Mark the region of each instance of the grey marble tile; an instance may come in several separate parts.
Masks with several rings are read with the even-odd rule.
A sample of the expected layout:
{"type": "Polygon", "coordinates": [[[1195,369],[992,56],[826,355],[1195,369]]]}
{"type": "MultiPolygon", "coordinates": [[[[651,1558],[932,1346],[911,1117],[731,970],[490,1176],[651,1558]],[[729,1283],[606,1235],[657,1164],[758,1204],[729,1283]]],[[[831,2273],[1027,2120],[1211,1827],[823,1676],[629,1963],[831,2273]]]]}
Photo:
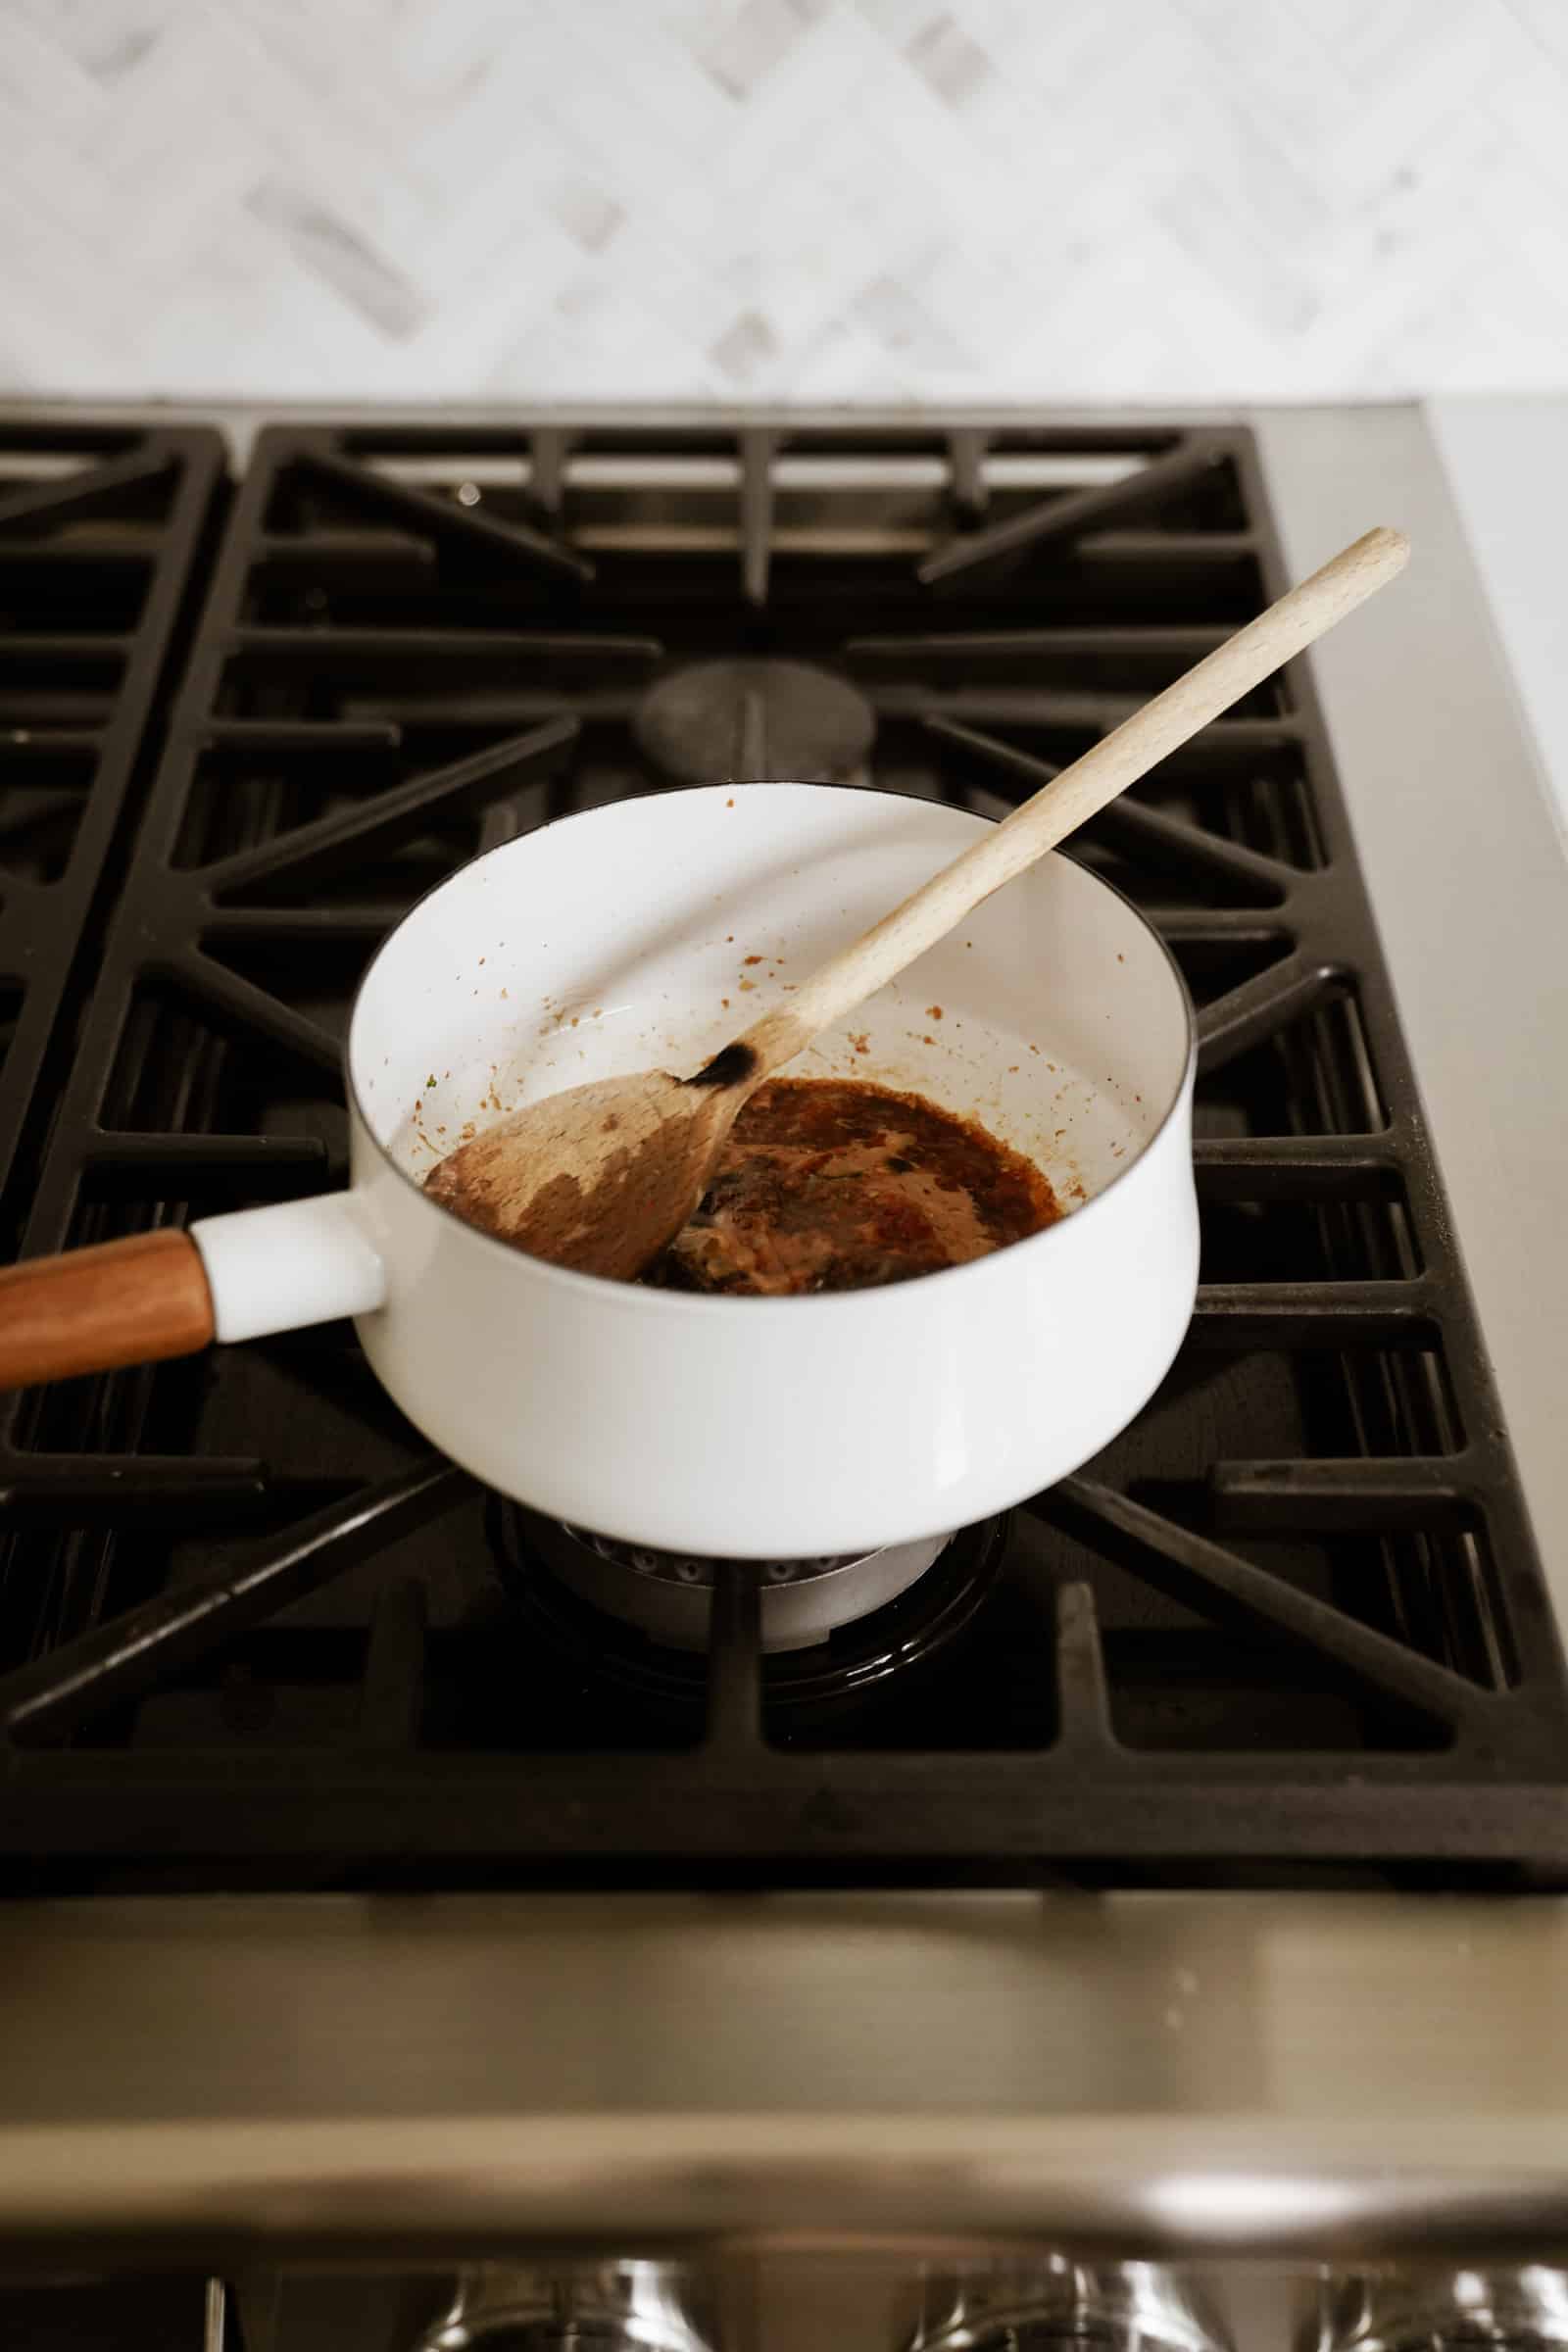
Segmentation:
{"type": "Polygon", "coordinates": [[[548,190],[544,200],[551,214],[585,252],[599,254],[611,241],[626,217],[623,208],[602,188],[587,180],[572,177],[548,190]]]}
{"type": "Polygon", "coordinates": [[[765,320],[754,310],[740,315],[711,347],[710,355],[715,366],[737,385],[751,384],[776,355],[777,343],[765,320]]]}
{"type": "Polygon", "coordinates": [[[278,231],[301,264],[327,282],[350,304],[396,342],[414,335],[427,315],[427,305],[397,270],[355,229],[304,193],[270,178],[259,183],[247,197],[247,208],[256,220],[278,231]]]}
{"type": "Polygon", "coordinates": [[[906,47],[905,55],[940,98],[953,107],[959,107],[978,93],[993,72],[983,49],[965,33],[949,13],[934,17],[906,47]]]}
{"type": "Polygon", "coordinates": [[[810,17],[789,0],[748,0],[712,43],[703,49],[702,63],[726,94],[739,102],[749,99],[770,70],[786,56],[801,37],[810,17]]]}
{"type": "Polygon", "coordinates": [[[0,388],[196,395],[218,388],[318,398],[691,398],[1092,401],[1372,397],[1441,387],[1549,388],[1568,380],[1568,0],[0,0],[0,388]]]}

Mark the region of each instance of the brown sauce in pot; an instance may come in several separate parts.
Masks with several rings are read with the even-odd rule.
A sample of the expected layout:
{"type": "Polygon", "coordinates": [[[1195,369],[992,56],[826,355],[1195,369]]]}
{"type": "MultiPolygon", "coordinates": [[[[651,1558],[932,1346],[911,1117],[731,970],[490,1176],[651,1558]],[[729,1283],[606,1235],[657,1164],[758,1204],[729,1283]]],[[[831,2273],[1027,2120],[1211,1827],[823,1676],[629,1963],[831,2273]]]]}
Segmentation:
{"type": "Polygon", "coordinates": [[[1047,1180],[1029,1160],[980,1128],[916,1096],[858,1081],[785,1079],[768,1082],[745,1104],[699,1209],[640,1279],[653,1287],[725,1295],[793,1295],[878,1287],[962,1263],[1037,1232],[1063,1213],[1047,1180]]]}

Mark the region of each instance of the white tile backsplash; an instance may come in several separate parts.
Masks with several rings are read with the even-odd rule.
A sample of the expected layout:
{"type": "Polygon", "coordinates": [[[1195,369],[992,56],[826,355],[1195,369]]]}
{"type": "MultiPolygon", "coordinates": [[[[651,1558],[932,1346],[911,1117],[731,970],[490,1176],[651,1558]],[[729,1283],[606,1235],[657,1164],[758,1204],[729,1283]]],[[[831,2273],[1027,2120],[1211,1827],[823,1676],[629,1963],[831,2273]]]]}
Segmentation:
{"type": "Polygon", "coordinates": [[[0,0],[0,392],[196,397],[1137,402],[1400,396],[1422,390],[1531,390],[1568,385],[1568,0],[0,0]]]}

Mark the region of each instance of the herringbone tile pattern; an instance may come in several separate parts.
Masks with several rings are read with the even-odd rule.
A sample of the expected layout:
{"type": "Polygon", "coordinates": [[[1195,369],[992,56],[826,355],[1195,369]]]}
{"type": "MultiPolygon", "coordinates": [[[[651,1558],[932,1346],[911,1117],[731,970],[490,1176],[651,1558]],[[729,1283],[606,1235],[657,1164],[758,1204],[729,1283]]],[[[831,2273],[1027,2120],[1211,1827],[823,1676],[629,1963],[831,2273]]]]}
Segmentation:
{"type": "Polygon", "coordinates": [[[0,390],[280,397],[1142,400],[1401,394],[1412,389],[1561,386],[1568,378],[1568,0],[0,0],[0,390]]]}

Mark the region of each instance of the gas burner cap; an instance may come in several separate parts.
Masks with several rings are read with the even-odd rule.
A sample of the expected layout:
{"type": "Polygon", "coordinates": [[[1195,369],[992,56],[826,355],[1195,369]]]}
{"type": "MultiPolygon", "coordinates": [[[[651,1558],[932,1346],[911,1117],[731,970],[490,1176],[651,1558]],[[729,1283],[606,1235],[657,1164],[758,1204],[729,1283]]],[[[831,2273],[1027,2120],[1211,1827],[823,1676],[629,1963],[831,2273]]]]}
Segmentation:
{"type": "Polygon", "coordinates": [[[673,671],[651,688],[635,712],[632,731],[647,757],[667,776],[681,783],[786,780],[807,782],[846,780],[860,771],[875,736],[876,718],[870,703],[842,677],[811,665],[765,659],[732,659],[691,665],[673,671]]]}
{"type": "MultiPolygon", "coordinates": [[[[560,1580],[593,1605],[637,1626],[652,1639],[676,1648],[700,1650],[707,1648],[713,1589],[718,1571],[731,1563],[620,1543],[594,1532],[543,1519],[530,1519],[530,1535],[547,1564],[560,1580]]],[[[930,1568],[953,1539],[947,1534],[864,1553],[755,1563],[760,1573],[763,1649],[776,1652],[807,1647],[896,1598],[930,1568]]]]}

